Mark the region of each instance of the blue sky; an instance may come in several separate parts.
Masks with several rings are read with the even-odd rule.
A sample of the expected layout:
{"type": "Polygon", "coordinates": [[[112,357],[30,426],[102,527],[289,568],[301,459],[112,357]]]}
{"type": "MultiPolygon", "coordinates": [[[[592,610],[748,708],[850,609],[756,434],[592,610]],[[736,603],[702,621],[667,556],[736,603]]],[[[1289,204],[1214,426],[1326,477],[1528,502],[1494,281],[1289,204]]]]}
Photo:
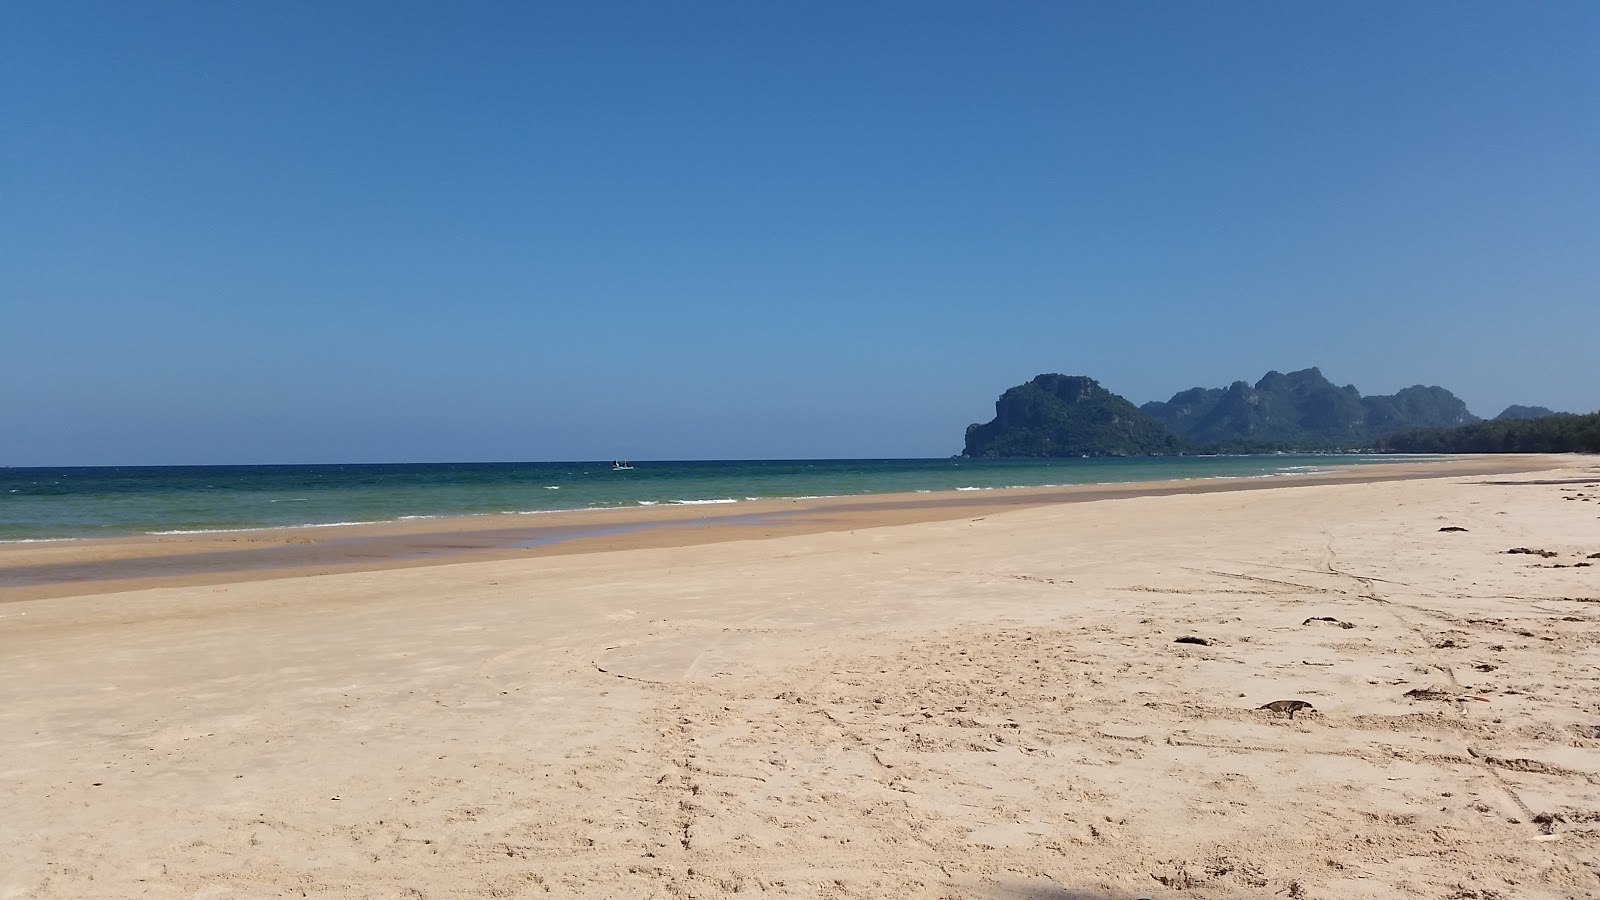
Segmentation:
{"type": "Polygon", "coordinates": [[[1600,397],[1600,3],[1560,3],[323,3],[0,3],[0,465],[950,455],[1003,389],[1045,371],[1090,375],[1136,402],[1310,365],[1371,395],[1419,383],[1446,385],[1483,416],[1516,402],[1589,412],[1600,397]]]}

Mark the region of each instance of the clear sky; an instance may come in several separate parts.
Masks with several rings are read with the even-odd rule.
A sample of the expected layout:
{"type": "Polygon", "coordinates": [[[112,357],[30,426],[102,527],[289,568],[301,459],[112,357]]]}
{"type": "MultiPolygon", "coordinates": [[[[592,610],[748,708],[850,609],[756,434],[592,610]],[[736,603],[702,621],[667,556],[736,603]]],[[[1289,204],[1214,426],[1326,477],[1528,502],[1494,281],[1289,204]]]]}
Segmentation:
{"type": "Polygon", "coordinates": [[[0,2],[0,465],[367,461],[936,456],[959,452],[966,424],[989,419],[998,393],[1043,371],[1089,375],[1136,402],[1310,365],[1371,395],[1417,383],[1446,385],[1485,417],[1514,402],[1590,412],[1600,400],[1600,2],[1180,2],[182,3],[0,2]]]}

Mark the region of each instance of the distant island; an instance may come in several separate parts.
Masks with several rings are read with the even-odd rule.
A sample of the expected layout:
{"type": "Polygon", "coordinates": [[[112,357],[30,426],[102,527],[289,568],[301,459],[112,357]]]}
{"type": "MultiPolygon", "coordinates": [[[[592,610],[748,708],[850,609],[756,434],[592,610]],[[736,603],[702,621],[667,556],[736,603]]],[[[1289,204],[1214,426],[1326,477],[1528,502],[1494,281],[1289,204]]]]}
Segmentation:
{"type": "Polygon", "coordinates": [[[963,457],[1160,456],[1182,454],[1378,449],[1405,452],[1545,452],[1565,450],[1600,451],[1600,413],[1590,416],[1561,415],[1545,408],[1512,405],[1489,423],[1470,413],[1464,402],[1443,387],[1416,385],[1389,395],[1364,396],[1352,385],[1336,386],[1315,367],[1288,373],[1269,372],[1253,385],[1240,380],[1225,388],[1192,388],[1139,407],[1088,377],[1045,374],[1005,391],[996,402],[994,420],[967,427],[963,457]]]}

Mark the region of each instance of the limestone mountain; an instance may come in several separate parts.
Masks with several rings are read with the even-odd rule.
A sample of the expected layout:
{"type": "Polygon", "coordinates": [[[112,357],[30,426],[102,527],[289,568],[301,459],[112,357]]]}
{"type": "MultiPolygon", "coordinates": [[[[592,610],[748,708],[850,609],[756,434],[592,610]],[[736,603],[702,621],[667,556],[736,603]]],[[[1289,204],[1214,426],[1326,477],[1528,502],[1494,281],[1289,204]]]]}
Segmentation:
{"type": "MultiPolygon", "coordinates": [[[[1391,395],[1363,396],[1354,385],[1336,386],[1315,367],[1287,373],[1270,371],[1254,384],[1238,381],[1224,388],[1195,387],[1139,408],[1087,377],[1045,373],[1000,395],[993,421],[967,427],[964,455],[988,457],[1124,456],[1188,453],[1348,450],[1400,446],[1389,438],[1406,432],[1407,446],[1440,439],[1433,435],[1481,422],[1453,392],[1437,386],[1412,385],[1391,395]]],[[[1511,406],[1496,420],[1517,420],[1548,416],[1551,412],[1541,407],[1511,406]]],[[[1469,435],[1508,433],[1504,428],[1460,432],[1469,435]]]]}
{"type": "Polygon", "coordinates": [[[1254,385],[1239,380],[1227,388],[1195,388],[1175,394],[1169,401],[1145,403],[1142,410],[1188,441],[1208,447],[1226,449],[1319,449],[1364,446],[1382,435],[1409,428],[1460,425],[1479,421],[1458,398],[1444,388],[1415,385],[1391,395],[1364,396],[1352,385],[1336,386],[1314,367],[1285,374],[1271,370],[1254,385]]]}
{"type": "Polygon", "coordinates": [[[1184,442],[1126,399],[1107,390],[1090,377],[1042,374],[1026,383],[1006,390],[995,403],[995,418],[987,423],[968,426],[963,456],[975,457],[1035,457],[1165,455],[1180,452],[1184,442]]]}

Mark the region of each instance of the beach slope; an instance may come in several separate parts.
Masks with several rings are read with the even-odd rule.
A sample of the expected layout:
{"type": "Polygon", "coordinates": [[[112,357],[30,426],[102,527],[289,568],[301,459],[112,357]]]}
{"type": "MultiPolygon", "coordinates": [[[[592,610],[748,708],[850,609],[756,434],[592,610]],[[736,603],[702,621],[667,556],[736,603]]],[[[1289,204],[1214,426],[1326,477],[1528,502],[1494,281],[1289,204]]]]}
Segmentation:
{"type": "Polygon", "coordinates": [[[929,522],[669,547],[458,563],[13,602],[0,606],[0,897],[441,897],[1360,898],[1575,897],[1600,895],[1600,556],[1600,466],[1579,457],[1554,472],[1135,497],[986,512],[929,522]],[[1260,708],[1282,699],[1311,705],[1292,714],[1260,708]]]}

